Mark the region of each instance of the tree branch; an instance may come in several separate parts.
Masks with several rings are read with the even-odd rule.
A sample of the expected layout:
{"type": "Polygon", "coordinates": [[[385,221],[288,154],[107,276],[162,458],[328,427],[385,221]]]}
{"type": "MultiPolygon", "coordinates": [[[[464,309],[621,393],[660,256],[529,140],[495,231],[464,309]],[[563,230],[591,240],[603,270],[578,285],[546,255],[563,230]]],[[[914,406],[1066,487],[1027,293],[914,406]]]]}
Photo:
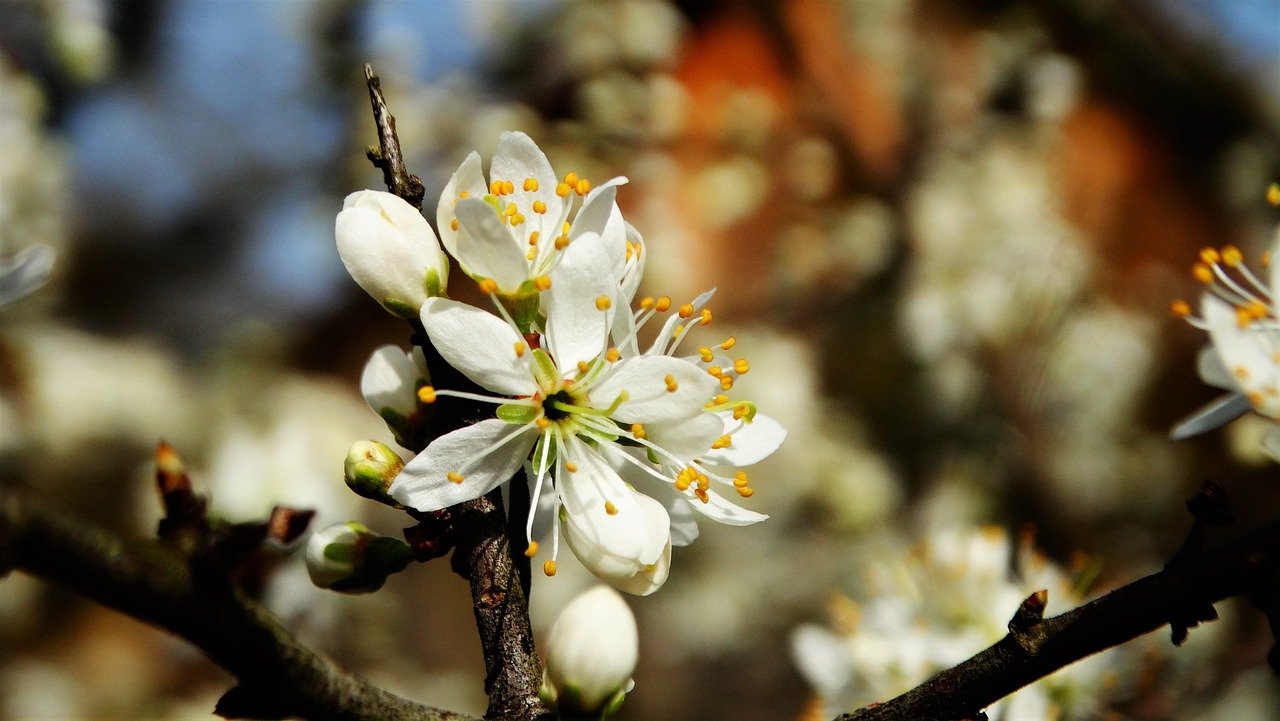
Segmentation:
{"type": "Polygon", "coordinates": [[[419,177],[409,173],[406,167],[395,126],[395,118],[390,113],[381,91],[380,80],[370,65],[366,63],[365,70],[366,81],[379,139],[379,148],[369,148],[366,153],[371,162],[382,170],[387,189],[421,211],[425,190],[419,177]]]}
{"type": "Polygon", "coordinates": [[[942,721],[977,718],[980,711],[1005,696],[1080,659],[1118,645],[1169,624],[1178,629],[1203,608],[1230,597],[1252,594],[1275,585],[1280,569],[1280,521],[1274,522],[1218,549],[1176,563],[1062,615],[1047,619],[1036,618],[1034,594],[1011,621],[1011,633],[989,648],[957,666],[943,672],[897,698],[838,717],[837,721],[942,721]]]}
{"type": "Polygon", "coordinates": [[[171,546],[159,541],[126,541],[111,533],[39,507],[12,488],[0,489],[0,572],[14,568],[62,585],[92,600],[180,636],[200,648],[212,661],[236,677],[240,683],[219,702],[219,712],[232,717],[251,713],[256,718],[297,716],[316,721],[478,721],[471,717],[417,704],[377,688],[338,667],[332,660],[307,648],[289,633],[272,614],[233,585],[221,569],[201,565],[199,554],[189,559],[171,546]]]}

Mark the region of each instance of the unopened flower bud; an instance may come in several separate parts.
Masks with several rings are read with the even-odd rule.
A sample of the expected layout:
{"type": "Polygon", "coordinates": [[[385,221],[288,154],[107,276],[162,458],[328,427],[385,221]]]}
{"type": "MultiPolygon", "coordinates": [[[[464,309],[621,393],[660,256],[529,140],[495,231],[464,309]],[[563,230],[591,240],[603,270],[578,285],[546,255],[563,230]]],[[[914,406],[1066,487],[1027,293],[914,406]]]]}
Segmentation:
{"type": "Polygon", "coordinates": [[[416,346],[407,352],[394,345],[387,344],[376,349],[365,364],[361,377],[361,392],[369,406],[389,423],[406,420],[417,411],[419,402],[417,392],[419,387],[428,383],[430,378],[422,351],[416,346]]]}
{"type": "Polygon", "coordinates": [[[550,630],[547,641],[547,664],[543,688],[543,697],[556,708],[562,718],[583,718],[602,719],[617,711],[632,684],[631,680],[638,658],[638,637],[635,618],[621,595],[609,587],[598,586],[577,596],[563,609],[550,630]]]}
{"type": "Polygon", "coordinates": [[[360,496],[395,506],[400,504],[387,494],[387,490],[404,465],[404,460],[392,449],[379,441],[369,440],[355,442],[350,449],[344,464],[344,478],[347,485],[351,490],[360,496]]]}
{"type": "Polygon", "coordinates": [[[404,318],[416,317],[426,297],[440,295],[447,283],[448,261],[434,233],[421,213],[399,197],[383,191],[363,190],[348,195],[334,225],[338,251],[347,270],[359,285],[390,312],[404,318]]]}
{"type": "Polygon", "coordinates": [[[412,552],[408,545],[397,539],[378,536],[361,524],[351,521],[330,526],[317,532],[309,539],[306,550],[306,562],[310,578],[316,586],[344,593],[366,593],[378,590],[389,575],[403,569],[412,558],[412,552]]]}

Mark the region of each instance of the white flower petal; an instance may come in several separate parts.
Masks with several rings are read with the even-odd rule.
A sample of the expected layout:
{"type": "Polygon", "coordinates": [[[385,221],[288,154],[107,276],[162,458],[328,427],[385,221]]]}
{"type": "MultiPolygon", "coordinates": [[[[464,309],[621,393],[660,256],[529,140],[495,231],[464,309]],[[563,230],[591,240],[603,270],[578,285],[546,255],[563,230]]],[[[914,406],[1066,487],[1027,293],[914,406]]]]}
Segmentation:
{"type": "Polygon", "coordinates": [[[719,415],[703,412],[681,422],[669,424],[653,424],[645,427],[647,440],[667,451],[681,460],[687,462],[707,454],[711,446],[725,431],[725,423],[719,415]]]}
{"type": "Polygon", "coordinates": [[[403,416],[408,416],[417,410],[416,384],[419,379],[426,377],[415,361],[413,352],[407,353],[395,345],[384,345],[374,351],[363,368],[360,385],[362,395],[375,413],[381,414],[387,408],[403,416]]]}
{"type": "Polygon", "coordinates": [[[637,504],[638,494],[628,488],[614,470],[595,452],[579,441],[571,440],[564,449],[556,479],[563,505],[564,529],[571,547],[580,560],[602,578],[634,575],[645,562],[642,558],[649,551],[649,563],[656,555],[654,547],[647,537],[645,519],[637,504]],[[578,471],[570,472],[563,465],[567,461],[576,465],[578,471]],[[611,503],[616,510],[612,515],[606,511],[606,503],[611,503]]]}
{"type": "Polygon", "coordinates": [[[1203,382],[1218,388],[1228,390],[1238,390],[1238,385],[1224,366],[1220,357],[1211,344],[1200,349],[1197,355],[1197,372],[1203,382]]]}
{"type": "Polygon", "coordinates": [[[563,250],[561,260],[551,274],[552,285],[543,295],[547,317],[546,338],[548,349],[560,369],[567,372],[581,361],[590,361],[604,352],[606,340],[614,318],[617,288],[610,274],[609,265],[598,234],[590,233],[578,238],[563,250]],[[596,304],[602,296],[609,304],[602,312],[596,304]]]}
{"type": "Polygon", "coordinates": [[[571,227],[570,238],[575,239],[585,233],[594,233],[600,236],[616,284],[622,280],[626,262],[626,224],[615,201],[617,187],[627,182],[627,178],[619,176],[594,189],[588,194],[571,227]]]}
{"type": "Polygon", "coordinates": [[[479,278],[490,278],[496,281],[503,292],[513,292],[526,280],[529,272],[525,251],[507,226],[503,224],[497,211],[481,199],[467,198],[459,201],[454,208],[461,228],[467,232],[458,234],[456,256],[470,274],[479,278]]]}
{"type": "Polygon", "coordinates": [[[689,498],[688,503],[696,511],[717,522],[732,526],[741,526],[752,525],[768,519],[767,515],[745,509],[727,500],[722,496],[713,491],[707,491],[708,502],[704,503],[698,498],[689,498]]]}
{"type": "Polygon", "coordinates": [[[447,282],[448,263],[430,227],[414,208],[393,194],[375,191],[359,191],[348,196],[335,222],[335,234],[338,250],[345,267],[356,282],[377,301],[390,309],[394,306],[406,307],[415,313],[426,296],[424,281],[429,271],[435,271],[442,286],[447,282]]]}
{"type": "Polygon", "coordinates": [[[792,657],[801,673],[822,697],[830,697],[841,693],[853,680],[853,669],[850,651],[843,638],[821,627],[811,624],[800,625],[791,635],[792,657]]]}
{"type": "Polygon", "coordinates": [[[437,510],[479,497],[508,480],[518,471],[531,450],[537,435],[535,428],[523,428],[495,419],[488,419],[449,433],[436,439],[421,453],[407,463],[390,487],[389,494],[404,505],[426,512],[437,510]],[[448,475],[451,471],[463,474],[463,481],[459,484],[449,480],[448,475]],[[495,448],[491,447],[505,438],[506,442],[495,448]]]}
{"type": "Polygon", "coordinates": [[[468,193],[469,197],[481,198],[488,192],[482,172],[480,155],[473,151],[461,163],[442,192],[437,207],[437,224],[442,244],[451,255],[458,258],[458,234],[462,232],[460,224],[457,231],[453,230],[452,223],[455,218],[454,207],[462,192],[468,193]]]}
{"type": "Polygon", "coordinates": [[[525,133],[517,131],[502,132],[495,149],[490,170],[490,180],[511,180],[515,191],[504,199],[508,202],[514,202],[533,230],[538,230],[543,237],[552,238],[559,233],[554,223],[558,223],[566,202],[555,193],[557,178],[544,153],[525,133]],[[535,201],[546,203],[546,211],[542,214],[533,213],[532,206],[535,201]],[[531,178],[537,181],[537,190],[527,192],[524,188],[525,181],[531,178]]]}
{"type": "Polygon", "coordinates": [[[643,356],[623,359],[614,365],[609,373],[593,385],[590,391],[593,405],[607,408],[621,392],[625,391],[629,397],[614,413],[612,418],[624,423],[672,423],[686,420],[699,413],[718,387],[716,380],[692,363],[667,356],[643,356]],[[668,375],[676,384],[676,391],[668,392],[666,381],[668,375]]]}
{"type": "Polygon", "coordinates": [[[706,461],[717,464],[733,466],[748,466],[759,462],[776,451],[786,437],[786,430],[776,421],[760,412],[756,414],[753,422],[744,424],[740,421],[734,420],[730,411],[717,413],[723,423],[724,432],[739,428],[730,436],[731,444],[726,448],[709,450],[703,457],[706,461]]]}
{"type": "Polygon", "coordinates": [[[1269,350],[1270,340],[1267,335],[1268,331],[1257,328],[1252,324],[1241,328],[1234,309],[1226,303],[1212,296],[1206,296],[1202,304],[1202,315],[1213,343],[1225,367],[1259,413],[1274,419],[1280,417],[1280,368],[1269,350]]]}
{"type": "Polygon", "coordinates": [[[523,342],[523,338],[501,319],[471,306],[452,300],[440,298],[430,298],[422,305],[421,320],[434,347],[448,363],[482,387],[500,394],[512,396],[529,396],[536,392],[537,386],[528,367],[528,356],[519,359],[515,353],[515,344],[523,342]]]}
{"type": "Polygon", "coordinates": [[[648,253],[642,237],[634,227],[624,221],[626,236],[633,246],[633,252],[631,258],[625,261],[625,267],[620,280],[620,295],[625,305],[629,307],[639,286],[647,261],[648,253]]]}

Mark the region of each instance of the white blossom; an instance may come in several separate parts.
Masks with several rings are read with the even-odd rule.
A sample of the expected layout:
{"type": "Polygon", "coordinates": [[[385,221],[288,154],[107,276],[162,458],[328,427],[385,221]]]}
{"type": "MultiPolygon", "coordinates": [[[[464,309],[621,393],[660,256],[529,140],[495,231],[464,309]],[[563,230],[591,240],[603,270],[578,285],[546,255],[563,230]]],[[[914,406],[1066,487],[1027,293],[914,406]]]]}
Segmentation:
{"type": "Polygon", "coordinates": [[[391,313],[404,318],[414,317],[425,298],[440,294],[447,285],[449,263],[430,226],[420,212],[399,197],[383,191],[363,190],[348,195],[335,222],[335,233],[338,251],[347,270],[360,286],[391,313]]]}
{"type": "Polygon", "coordinates": [[[564,607],[549,631],[546,644],[547,664],[544,688],[548,690],[559,711],[566,717],[603,716],[616,709],[631,681],[638,657],[638,633],[635,619],[626,602],[617,592],[605,586],[597,586],[578,595],[564,607]]]}

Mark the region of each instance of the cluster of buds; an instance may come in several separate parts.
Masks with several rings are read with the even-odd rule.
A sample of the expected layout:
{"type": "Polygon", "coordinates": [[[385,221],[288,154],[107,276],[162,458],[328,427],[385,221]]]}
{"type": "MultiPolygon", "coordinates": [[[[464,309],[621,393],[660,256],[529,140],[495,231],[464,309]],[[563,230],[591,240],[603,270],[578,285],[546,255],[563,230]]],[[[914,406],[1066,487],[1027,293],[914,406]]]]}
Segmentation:
{"type": "Polygon", "coordinates": [[[379,536],[361,524],[351,521],[333,525],[316,532],[309,539],[306,549],[306,565],[312,581],[318,587],[345,593],[367,593],[375,591],[383,586],[388,576],[404,569],[414,555],[409,546],[398,539],[379,536]]]}

